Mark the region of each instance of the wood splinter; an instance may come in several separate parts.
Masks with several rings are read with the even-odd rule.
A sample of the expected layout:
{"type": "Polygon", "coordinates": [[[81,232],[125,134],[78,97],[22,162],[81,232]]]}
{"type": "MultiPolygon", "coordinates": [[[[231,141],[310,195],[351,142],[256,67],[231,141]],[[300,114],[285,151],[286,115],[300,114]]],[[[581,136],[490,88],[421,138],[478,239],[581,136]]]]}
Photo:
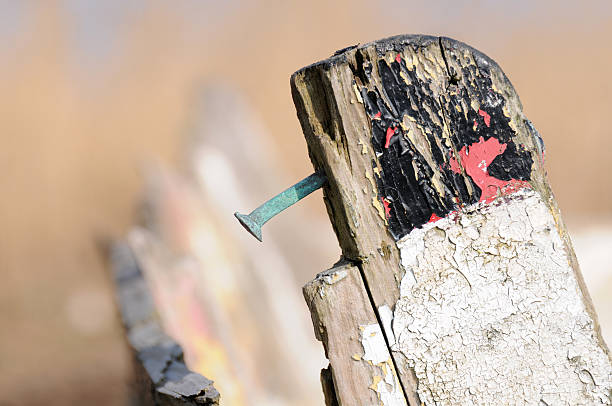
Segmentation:
{"type": "Polygon", "coordinates": [[[346,262],[310,282],[304,289],[318,337],[323,341],[329,360],[335,395],[339,404],[428,405],[583,405],[612,404],[612,364],[566,230],[545,175],[543,141],[524,114],[516,92],[499,66],[492,59],[456,40],[425,36],[398,36],[343,50],[330,58],[296,72],[291,79],[293,97],[315,170],[328,178],[323,197],[346,262]]]}

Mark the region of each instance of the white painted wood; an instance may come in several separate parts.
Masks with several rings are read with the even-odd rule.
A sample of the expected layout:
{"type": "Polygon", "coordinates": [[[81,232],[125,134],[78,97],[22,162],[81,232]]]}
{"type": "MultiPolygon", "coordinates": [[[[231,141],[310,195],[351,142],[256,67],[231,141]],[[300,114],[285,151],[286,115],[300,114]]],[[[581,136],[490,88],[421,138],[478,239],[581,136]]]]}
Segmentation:
{"type": "Polygon", "coordinates": [[[479,203],[461,212],[415,230],[398,242],[402,265],[406,272],[400,284],[400,296],[393,314],[392,328],[387,337],[393,337],[392,350],[403,355],[418,379],[417,392],[423,405],[584,405],[611,404],[612,366],[605,345],[600,341],[595,322],[588,310],[553,217],[537,192],[526,189],[490,204],[479,203]]]}

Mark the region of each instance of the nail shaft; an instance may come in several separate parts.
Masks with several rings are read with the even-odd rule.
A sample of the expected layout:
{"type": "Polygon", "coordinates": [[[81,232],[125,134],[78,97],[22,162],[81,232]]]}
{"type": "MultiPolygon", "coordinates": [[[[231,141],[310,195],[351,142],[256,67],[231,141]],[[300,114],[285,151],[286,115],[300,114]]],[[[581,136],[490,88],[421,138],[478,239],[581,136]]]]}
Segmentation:
{"type": "Polygon", "coordinates": [[[237,212],[234,215],[247,230],[260,241],[262,241],[261,227],[273,217],[284,210],[323,186],[327,179],[324,174],[314,173],[264,203],[247,215],[241,214],[237,212]]]}

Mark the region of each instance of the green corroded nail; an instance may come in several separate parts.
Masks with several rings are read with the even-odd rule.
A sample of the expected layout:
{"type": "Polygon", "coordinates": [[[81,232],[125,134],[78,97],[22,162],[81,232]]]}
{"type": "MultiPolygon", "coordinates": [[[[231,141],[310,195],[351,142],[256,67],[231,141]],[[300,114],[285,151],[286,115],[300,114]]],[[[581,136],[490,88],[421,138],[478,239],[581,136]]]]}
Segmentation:
{"type": "Polygon", "coordinates": [[[323,174],[314,173],[264,203],[247,215],[241,214],[237,212],[234,215],[248,232],[260,241],[262,241],[262,236],[261,227],[273,217],[284,210],[323,186],[327,179],[323,174]]]}

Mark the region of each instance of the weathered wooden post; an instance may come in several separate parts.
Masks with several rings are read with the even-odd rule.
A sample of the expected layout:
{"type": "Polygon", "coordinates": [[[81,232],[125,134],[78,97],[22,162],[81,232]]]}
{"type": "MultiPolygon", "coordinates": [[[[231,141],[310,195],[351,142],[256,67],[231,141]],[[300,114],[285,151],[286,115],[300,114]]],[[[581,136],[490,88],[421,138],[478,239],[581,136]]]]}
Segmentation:
{"type": "Polygon", "coordinates": [[[329,404],[442,405],[581,405],[612,404],[612,366],[564,224],[545,176],[542,139],[524,114],[517,94],[499,66],[488,57],[466,45],[450,39],[425,36],[399,36],[343,50],[294,74],[291,79],[293,97],[315,170],[327,176],[324,199],[345,260],[304,287],[318,338],[324,343],[332,371],[323,374],[329,404]],[[335,389],[329,388],[329,374],[335,389]]]}

